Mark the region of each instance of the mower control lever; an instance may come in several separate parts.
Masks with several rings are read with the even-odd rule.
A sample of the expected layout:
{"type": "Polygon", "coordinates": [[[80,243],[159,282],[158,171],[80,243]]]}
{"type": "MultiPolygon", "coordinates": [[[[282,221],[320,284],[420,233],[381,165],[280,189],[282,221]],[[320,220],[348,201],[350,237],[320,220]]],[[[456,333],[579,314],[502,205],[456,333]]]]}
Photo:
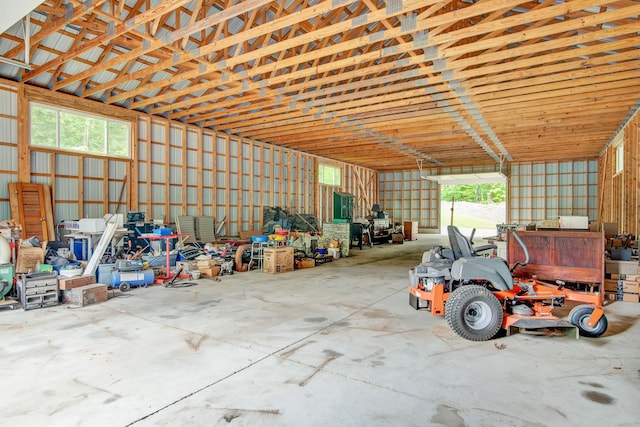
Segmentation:
{"type": "Polygon", "coordinates": [[[516,262],[510,270],[511,273],[513,273],[515,269],[519,266],[526,266],[530,261],[530,256],[528,250],[528,249],[522,240],[515,231],[512,231],[513,235],[516,240],[520,245],[522,248],[525,255],[525,260],[521,262],[520,261],[516,262]]]}

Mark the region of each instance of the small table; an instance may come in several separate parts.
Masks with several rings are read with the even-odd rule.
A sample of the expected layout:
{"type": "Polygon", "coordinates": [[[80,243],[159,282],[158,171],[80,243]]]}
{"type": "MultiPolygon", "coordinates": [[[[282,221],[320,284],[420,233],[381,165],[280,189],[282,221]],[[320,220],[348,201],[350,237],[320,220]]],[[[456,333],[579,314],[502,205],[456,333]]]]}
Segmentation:
{"type": "MultiPolygon", "coordinates": [[[[171,273],[170,264],[171,263],[170,256],[170,244],[171,240],[189,236],[188,234],[172,234],[168,235],[150,234],[141,234],[141,238],[152,240],[165,240],[166,266],[165,274],[163,277],[159,277],[154,281],[161,284],[165,281],[170,279],[175,276],[171,273]]],[[[180,276],[178,277],[189,277],[189,275],[180,276]]]]}
{"type": "MultiPolygon", "coordinates": [[[[99,232],[79,232],[66,234],[65,237],[69,239],[69,249],[72,254],[75,254],[74,246],[76,240],[80,240],[82,243],[82,247],[81,251],[83,257],[86,256],[86,260],[90,260],[93,254],[94,240],[94,235],[99,241],[99,237],[103,234],[103,230],[99,232]]],[[[125,228],[118,228],[115,232],[110,244],[113,252],[113,249],[122,237],[130,231],[125,228]]]]}

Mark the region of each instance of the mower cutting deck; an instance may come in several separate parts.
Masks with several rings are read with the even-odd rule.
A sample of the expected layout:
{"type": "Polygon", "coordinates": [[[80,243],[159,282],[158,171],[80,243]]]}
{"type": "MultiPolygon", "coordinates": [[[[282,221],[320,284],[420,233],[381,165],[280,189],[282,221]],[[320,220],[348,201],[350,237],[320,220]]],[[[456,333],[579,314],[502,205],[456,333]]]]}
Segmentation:
{"type": "MultiPolygon", "coordinates": [[[[564,284],[555,284],[532,278],[517,278],[511,274],[517,267],[527,265],[529,258],[528,250],[518,235],[510,231],[522,247],[526,260],[516,263],[510,270],[505,260],[480,256],[469,241],[452,225],[448,229],[451,250],[437,247],[423,256],[423,262],[410,270],[410,305],[416,309],[426,309],[434,315],[444,315],[451,329],[463,338],[475,341],[484,341],[494,338],[502,328],[509,334],[514,331],[536,331],[540,333],[561,330],[576,336],[598,337],[606,331],[608,324],[602,306],[602,297],[600,293],[589,293],[566,288],[564,284]],[[552,314],[554,308],[563,306],[567,301],[583,303],[571,309],[568,322],[552,314]]],[[[484,246],[482,250],[491,250],[491,246],[484,246]]]]}

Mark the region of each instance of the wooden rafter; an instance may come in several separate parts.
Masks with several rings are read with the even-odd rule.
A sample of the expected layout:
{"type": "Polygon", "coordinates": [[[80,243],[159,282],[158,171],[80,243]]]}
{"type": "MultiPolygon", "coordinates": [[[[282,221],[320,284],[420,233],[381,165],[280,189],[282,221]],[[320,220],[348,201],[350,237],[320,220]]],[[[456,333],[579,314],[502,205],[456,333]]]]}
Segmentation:
{"type": "MultiPolygon", "coordinates": [[[[594,158],[638,103],[640,80],[637,62],[640,57],[640,3],[621,0],[593,0],[551,1],[497,0],[476,2],[456,0],[368,0],[280,1],[258,0],[167,0],[155,3],[143,0],[46,1],[30,15],[32,70],[14,70],[6,65],[4,77],[136,110],[142,110],[200,126],[297,149],[377,169],[414,168],[416,156],[435,165],[492,164],[501,156],[517,161],[531,161],[550,152],[564,140],[578,141],[573,149],[559,149],[554,158],[594,158]]],[[[11,30],[0,36],[0,56],[21,61],[24,47],[20,31],[11,30]]]]}

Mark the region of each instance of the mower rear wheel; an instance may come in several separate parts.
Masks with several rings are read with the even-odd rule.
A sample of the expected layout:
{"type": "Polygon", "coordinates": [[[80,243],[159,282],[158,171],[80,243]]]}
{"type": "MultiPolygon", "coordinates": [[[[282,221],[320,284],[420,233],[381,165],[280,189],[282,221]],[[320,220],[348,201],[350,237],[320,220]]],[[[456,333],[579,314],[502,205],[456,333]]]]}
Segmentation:
{"type": "Polygon", "coordinates": [[[608,329],[608,320],[604,314],[592,328],[587,323],[594,309],[592,306],[584,304],[574,307],[570,312],[569,317],[570,323],[577,327],[581,336],[590,337],[599,337],[608,329]]]}
{"type": "Polygon", "coordinates": [[[496,336],[502,325],[504,313],[503,309],[499,301],[490,290],[482,286],[476,285],[464,285],[453,291],[445,305],[445,317],[449,325],[454,332],[463,338],[473,341],[486,341],[491,339],[496,336]]]}

